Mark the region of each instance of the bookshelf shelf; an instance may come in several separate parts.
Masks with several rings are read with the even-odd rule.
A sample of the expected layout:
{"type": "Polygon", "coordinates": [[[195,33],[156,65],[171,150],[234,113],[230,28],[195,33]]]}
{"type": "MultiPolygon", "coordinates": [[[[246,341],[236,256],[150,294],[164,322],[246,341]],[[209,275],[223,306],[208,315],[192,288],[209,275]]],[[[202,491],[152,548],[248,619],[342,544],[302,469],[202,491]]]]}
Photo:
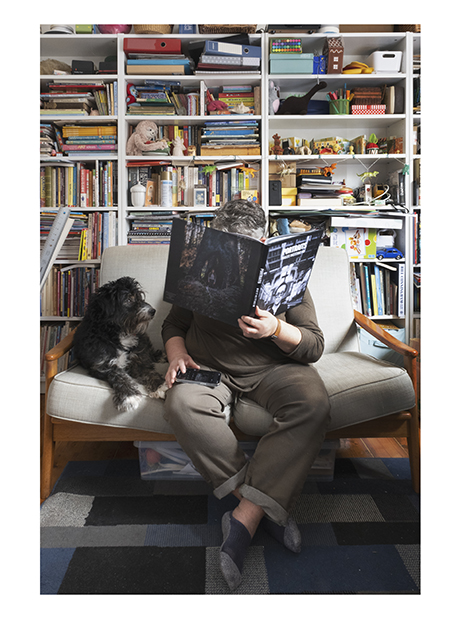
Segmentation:
{"type": "MultiPolygon", "coordinates": [[[[42,157],[40,163],[63,167],[85,162],[90,169],[96,161],[114,161],[117,169],[118,203],[111,207],[72,207],[71,211],[85,213],[114,211],[117,219],[117,243],[126,244],[132,222],[147,214],[156,214],[168,208],[156,205],[140,208],[130,207],[129,169],[134,163],[160,160],[185,169],[201,165],[240,162],[259,166],[259,195],[261,204],[272,221],[282,217],[342,215],[341,211],[329,210],[321,206],[270,206],[268,184],[273,162],[295,163],[296,169],[336,164],[334,179],[342,181],[355,190],[362,186],[360,175],[366,171],[379,171],[376,182],[387,184],[391,175],[402,171],[405,164],[411,168],[404,178],[407,211],[421,213],[419,203],[415,203],[412,190],[414,162],[420,161],[420,153],[414,153],[412,142],[413,125],[421,125],[421,115],[413,111],[412,83],[415,76],[412,61],[420,52],[420,35],[401,32],[341,33],[344,49],[343,66],[354,60],[364,61],[376,50],[402,52],[401,71],[369,74],[293,74],[269,73],[270,41],[282,34],[261,33],[251,34],[251,44],[261,46],[261,63],[259,71],[242,73],[198,72],[188,75],[127,75],[124,39],[153,38],[181,39],[182,54],[192,55],[193,46],[206,40],[216,40],[226,36],[218,34],[170,35],[149,34],[41,35],[41,59],[58,59],[70,65],[73,59],[92,60],[96,66],[108,56],[117,56],[118,69],[116,74],[64,75],[44,75],[40,77],[41,90],[52,81],[117,83],[117,116],[41,116],[41,123],[92,125],[113,124],[117,126],[118,151],[111,154],[42,157]],[[221,121],[258,121],[260,130],[260,151],[252,155],[234,154],[171,156],[126,156],[126,143],[133,128],[141,120],[154,121],[158,126],[203,127],[205,123],[221,121]],[[259,114],[197,115],[139,115],[127,113],[126,97],[128,84],[141,85],[146,81],[178,85],[183,93],[202,93],[207,88],[216,97],[225,85],[249,85],[260,88],[259,114]],[[388,113],[381,115],[270,115],[268,111],[269,80],[279,87],[281,101],[290,95],[304,95],[316,82],[326,81],[327,87],[314,95],[313,100],[325,100],[327,93],[343,87],[347,82],[347,88],[397,86],[405,90],[405,113],[388,113]],[[273,155],[270,150],[276,132],[282,139],[296,137],[310,141],[331,137],[351,140],[374,133],[378,138],[393,137],[402,139],[401,153],[371,155],[365,154],[273,155]]],[[[398,325],[406,327],[406,342],[412,335],[413,317],[413,260],[414,228],[412,216],[388,206],[379,208],[380,215],[403,217],[403,229],[398,231],[397,244],[404,254],[406,292],[405,317],[396,318],[398,325]]],[[[326,34],[290,34],[302,39],[304,52],[319,55],[323,50],[326,34]]],[[[172,206],[170,210],[183,216],[209,218],[215,215],[216,207],[172,206]]],[[[76,317],[45,316],[41,319],[57,322],[78,321],[76,317]]],[[[356,212],[365,216],[369,207],[355,207],[356,212]]],[[[56,207],[40,208],[42,214],[56,207]]],[[[396,319],[387,315],[377,319],[396,319]]],[[[59,260],[58,266],[70,264],[59,260]]],[[[99,265],[99,259],[89,265],[99,265]]],[[[77,266],[88,266],[80,261],[77,266]]]]}

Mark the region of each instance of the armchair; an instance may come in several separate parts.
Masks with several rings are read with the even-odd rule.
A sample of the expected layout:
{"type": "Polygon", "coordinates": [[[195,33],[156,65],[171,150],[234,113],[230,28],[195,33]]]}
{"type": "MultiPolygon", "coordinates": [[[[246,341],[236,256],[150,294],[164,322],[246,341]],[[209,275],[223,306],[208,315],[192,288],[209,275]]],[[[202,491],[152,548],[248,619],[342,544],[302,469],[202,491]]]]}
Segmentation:
{"type": "MultiPolygon", "coordinates": [[[[353,310],[349,285],[349,263],[345,250],[320,247],[309,285],[316,307],[319,324],[325,335],[325,353],[315,365],[321,376],[330,395],[332,420],[327,438],[407,437],[413,487],[418,493],[420,482],[420,456],[419,425],[415,389],[416,384],[415,361],[418,352],[384,331],[370,319],[353,310]],[[360,353],[357,326],[361,326],[373,336],[404,356],[405,369],[360,353]]],[[[67,371],[57,374],[57,360],[71,348],[74,331],[46,354],[47,368],[41,487],[41,496],[44,500],[52,491],[52,474],[55,443],[59,441],[140,441],[176,440],[163,416],[163,401],[145,397],[137,411],[119,414],[113,406],[111,388],[103,381],[92,378],[77,364],[67,371]]],[[[148,331],[155,347],[162,344],[160,334],[161,325],[170,305],[162,301],[168,251],[168,246],[140,247],[111,247],[104,252],[101,263],[100,284],[128,275],[137,278],[147,293],[147,300],[157,311],[148,331]]],[[[248,399],[240,398],[232,408],[231,426],[239,440],[248,440],[265,435],[273,419],[268,412],[248,399]]],[[[166,364],[160,366],[165,371],[166,364]]]]}

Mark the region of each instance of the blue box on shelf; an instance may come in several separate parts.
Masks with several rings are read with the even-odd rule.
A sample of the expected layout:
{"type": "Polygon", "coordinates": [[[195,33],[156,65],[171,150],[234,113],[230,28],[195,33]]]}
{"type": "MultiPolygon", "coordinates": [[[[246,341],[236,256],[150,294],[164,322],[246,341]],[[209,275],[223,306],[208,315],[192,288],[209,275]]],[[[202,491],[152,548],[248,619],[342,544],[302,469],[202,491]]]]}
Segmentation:
{"type": "Polygon", "coordinates": [[[326,74],[327,72],[327,63],[326,56],[320,55],[318,56],[314,56],[313,61],[313,73],[316,74],[326,74]]]}

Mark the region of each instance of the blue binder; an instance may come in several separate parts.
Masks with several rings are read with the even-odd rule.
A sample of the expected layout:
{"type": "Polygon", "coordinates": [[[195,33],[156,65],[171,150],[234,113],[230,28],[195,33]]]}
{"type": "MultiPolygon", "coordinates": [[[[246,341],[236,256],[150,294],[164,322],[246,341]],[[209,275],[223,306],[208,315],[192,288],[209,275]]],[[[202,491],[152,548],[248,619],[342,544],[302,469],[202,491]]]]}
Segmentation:
{"type": "Polygon", "coordinates": [[[261,47],[257,46],[245,45],[221,41],[211,41],[207,40],[205,43],[204,53],[220,55],[237,55],[247,57],[254,57],[261,58],[261,47]]]}

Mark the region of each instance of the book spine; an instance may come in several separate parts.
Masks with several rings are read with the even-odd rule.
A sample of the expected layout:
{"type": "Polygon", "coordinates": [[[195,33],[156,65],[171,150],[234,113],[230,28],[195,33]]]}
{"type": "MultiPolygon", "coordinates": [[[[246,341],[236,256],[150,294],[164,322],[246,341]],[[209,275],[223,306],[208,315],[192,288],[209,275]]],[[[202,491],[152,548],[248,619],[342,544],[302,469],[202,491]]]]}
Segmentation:
{"type": "Polygon", "coordinates": [[[405,265],[400,263],[398,266],[398,317],[404,317],[405,315],[405,265]]]}

